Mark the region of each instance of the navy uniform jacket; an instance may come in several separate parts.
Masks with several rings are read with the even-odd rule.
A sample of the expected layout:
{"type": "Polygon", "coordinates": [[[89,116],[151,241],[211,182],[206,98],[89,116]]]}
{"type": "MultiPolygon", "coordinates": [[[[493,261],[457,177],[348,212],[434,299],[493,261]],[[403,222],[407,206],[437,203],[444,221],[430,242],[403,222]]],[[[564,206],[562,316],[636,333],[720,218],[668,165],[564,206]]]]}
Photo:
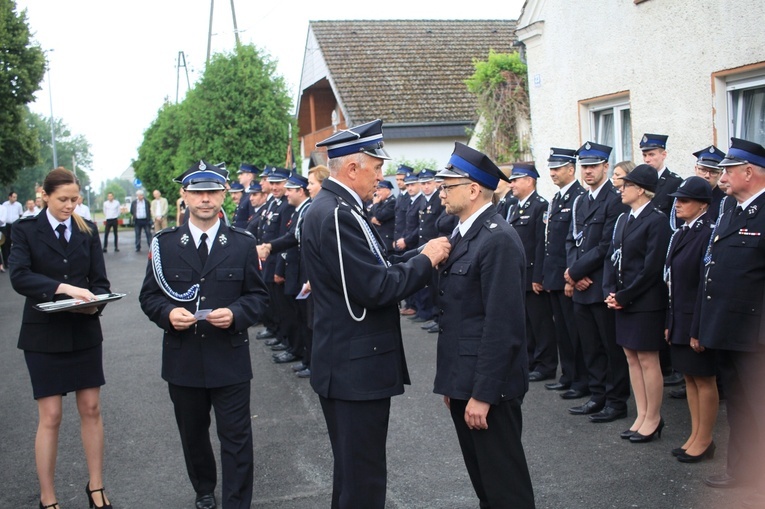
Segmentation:
{"type": "Polygon", "coordinates": [[[713,224],[716,222],[721,212],[722,207],[722,213],[736,207],[737,203],[735,197],[729,196],[716,185],[712,190],[712,200],[709,206],[707,213],[708,220],[713,224]]]}
{"type": "MultiPolygon", "coordinates": [[[[403,237],[406,229],[407,212],[411,201],[409,195],[404,191],[400,191],[400,192],[396,199],[395,208],[394,236],[394,240],[397,240],[403,237]]],[[[392,246],[386,246],[386,248],[390,248],[392,246]]]]}
{"type": "Polygon", "coordinates": [[[439,321],[440,329],[437,348],[437,369],[433,392],[460,400],[475,399],[493,404],[524,396],[528,389],[528,361],[525,334],[525,271],[526,263],[520,239],[515,231],[492,205],[478,216],[467,233],[454,247],[448,259],[439,270],[439,321]]]}
{"type": "Polygon", "coordinates": [[[429,241],[439,236],[438,221],[441,217],[445,209],[441,201],[437,190],[431,195],[430,200],[426,200],[423,194],[423,202],[418,217],[418,237],[417,246],[423,246],[429,241]]]}
{"type": "Polygon", "coordinates": [[[374,225],[383,240],[385,248],[388,250],[392,249],[392,245],[394,240],[394,232],[396,217],[396,209],[397,202],[395,196],[391,195],[383,201],[372,205],[370,216],[375,218],[382,224],[378,225],[374,225]]]}
{"type": "Polygon", "coordinates": [[[150,258],[139,298],[141,308],[148,318],[163,330],[162,378],[172,384],[190,387],[215,388],[246,382],[252,378],[249,349],[248,328],[263,316],[268,305],[268,293],[258,271],[258,260],[255,241],[250,233],[221,223],[206,263],[203,268],[188,224],[163,230],[154,236],[158,239],[164,277],[175,292],[184,293],[194,284],[200,284],[198,299],[190,302],[180,302],[168,297],[156,282],[150,258]],[[176,331],[170,323],[169,314],[175,307],[182,307],[193,313],[197,308],[202,309],[230,308],[234,315],[233,325],[226,331],[202,321],[184,331],[176,331]]]}
{"type": "Polygon", "coordinates": [[[407,210],[406,225],[403,237],[406,245],[406,249],[412,249],[418,247],[419,239],[419,221],[420,211],[423,210],[426,205],[426,200],[423,194],[419,194],[410,204],[407,210]]]}
{"type": "Polygon", "coordinates": [[[711,261],[707,267],[701,290],[698,335],[701,345],[708,348],[738,351],[754,351],[765,344],[765,327],[763,309],[765,300],[765,197],[765,192],[759,196],[738,216],[735,208],[725,213],[713,235],[711,261]]]}
{"type": "MultiPolygon", "coordinates": [[[[348,400],[369,400],[380,399],[403,393],[403,385],[409,381],[402,340],[398,302],[430,282],[433,268],[425,255],[414,256],[406,262],[387,267],[378,260],[368,245],[364,229],[351,211],[361,212],[358,204],[349,192],[333,180],[326,179],[305,218],[302,236],[302,256],[311,285],[314,303],[313,344],[311,363],[311,385],[321,397],[348,400]],[[336,219],[339,225],[342,260],[342,271],[338,247],[338,231],[336,219]],[[346,304],[346,291],[351,311],[359,321],[352,318],[346,304]]],[[[366,223],[373,233],[372,223],[366,223]]]]}
{"type": "Polygon", "coordinates": [[[622,212],[629,212],[629,208],[621,202],[621,198],[610,181],[606,181],[593,203],[589,203],[589,193],[586,192],[579,197],[572,208],[577,223],[572,222],[572,227],[567,237],[567,258],[569,274],[576,282],[588,276],[594,282],[584,291],[574,290],[573,303],[586,304],[602,303],[605,297],[603,293],[603,273],[604,261],[609,250],[615,221],[622,212]],[[582,234],[579,240],[574,240],[573,229],[582,234]]]}
{"type": "Polygon", "coordinates": [[[14,290],[26,297],[23,313],[18,348],[29,351],[51,353],[79,351],[99,345],[103,339],[98,314],[88,315],[79,313],[63,312],[49,314],[36,310],[33,305],[54,300],[70,299],[67,295],[54,295],[61,282],[87,289],[96,295],[110,292],[110,284],[107,278],[101,243],[96,225],[86,220],[93,233],[89,234],[80,230],[73,218],[71,222],[71,237],[64,251],[48,220],[45,208],[38,215],[19,219],[13,226],[13,244],[9,258],[10,278],[14,290]]]}
{"type": "Polygon", "coordinates": [[[532,291],[532,282],[542,283],[543,279],[544,253],[544,216],[548,208],[548,202],[534,191],[527,199],[522,210],[519,205],[514,206],[508,221],[515,229],[524,247],[526,262],[526,291],[532,291]]]}
{"type": "Polygon", "coordinates": [[[298,295],[307,279],[301,272],[300,237],[305,216],[312,203],[309,197],[299,208],[294,211],[288,223],[288,231],[280,237],[270,242],[271,246],[271,252],[269,256],[281,256],[284,260],[284,276],[285,280],[284,287],[284,294],[292,296],[298,295]]]}
{"type": "Polygon", "coordinates": [[[584,193],[584,189],[578,181],[574,181],[565,195],[553,199],[548,215],[546,227],[545,255],[542,272],[542,282],[545,289],[552,291],[564,291],[565,283],[564,274],[567,267],[566,252],[566,238],[571,227],[572,209],[575,198],[584,193]]]}
{"type": "Polygon", "coordinates": [[[234,212],[232,223],[232,225],[241,228],[247,228],[248,224],[254,217],[255,211],[249,200],[249,196],[247,193],[243,193],[242,197],[234,212]]]}
{"type": "Polygon", "coordinates": [[[633,221],[628,224],[629,212],[622,215],[617,222],[613,234],[613,240],[604,265],[603,293],[607,295],[615,292],[615,299],[623,308],[623,312],[665,311],[667,307],[668,293],[663,278],[663,270],[668,245],[672,232],[667,216],[649,203],[633,221]],[[616,249],[621,249],[621,269],[611,260],[616,249]]]}
{"type": "MultiPolygon", "coordinates": [[[[274,199],[270,206],[266,210],[261,219],[261,236],[259,240],[262,243],[268,243],[277,238],[283,235],[287,232],[287,225],[294,211],[294,207],[290,206],[285,196],[280,199],[274,199]]],[[[263,264],[263,277],[265,282],[269,283],[273,282],[275,273],[283,277],[284,274],[284,259],[281,257],[271,257],[269,256],[263,264]]]]}
{"type": "Polygon", "coordinates": [[[699,285],[703,274],[703,260],[712,231],[712,226],[709,221],[710,216],[708,212],[696,220],[692,228],[683,234],[681,230],[676,231],[667,254],[664,271],[669,270],[669,306],[667,314],[666,328],[669,332],[669,339],[672,344],[685,345],[690,345],[691,330],[697,301],[699,285]]]}
{"type": "Polygon", "coordinates": [[[667,168],[659,178],[656,189],[654,198],[651,201],[652,206],[659,209],[662,213],[663,212],[668,218],[671,212],[674,200],[675,199],[667,195],[676,191],[683,179],[667,168]]]}
{"type": "Polygon", "coordinates": [[[257,244],[261,244],[260,239],[261,229],[260,227],[261,223],[261,219],[265,213],[266,209],[266,205],[264,204],[256,209],[254,209],[252,218],[246,226],[246,230],[252,234],[255,238],[257,244]]]}
{"type": "Polygon", "coordinates": [[[507,192],[503,197],[499,199],[496,205],[497,213],[503,217],[506,221],[508,218],[508,212],[510,212],[510,208],[518,204],[518,200],[512,194],[512,192],[507,192]]]}

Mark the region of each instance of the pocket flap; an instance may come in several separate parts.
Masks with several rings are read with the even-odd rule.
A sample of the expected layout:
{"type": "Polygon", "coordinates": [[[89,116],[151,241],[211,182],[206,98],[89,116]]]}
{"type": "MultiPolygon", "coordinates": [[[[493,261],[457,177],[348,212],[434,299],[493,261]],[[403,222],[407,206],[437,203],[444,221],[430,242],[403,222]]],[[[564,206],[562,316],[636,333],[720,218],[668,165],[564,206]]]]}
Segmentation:
{"type": "Polygon", "coordinates": [[[376,334],[353,339],[350,344],[350,359],[356,359],[389,352],[395,349],[396,345],[396,341],[394,335],[390,333],[385,333],[381,334],[376,334]]]}

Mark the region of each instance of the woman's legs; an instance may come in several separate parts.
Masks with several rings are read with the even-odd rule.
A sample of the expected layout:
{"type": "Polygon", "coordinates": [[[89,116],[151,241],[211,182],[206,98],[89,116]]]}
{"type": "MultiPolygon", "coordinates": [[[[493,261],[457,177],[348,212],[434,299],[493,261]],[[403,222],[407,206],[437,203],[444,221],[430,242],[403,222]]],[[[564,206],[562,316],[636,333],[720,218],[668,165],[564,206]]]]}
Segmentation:
{"type": "Polygon", "coordinates": [[[693,456],[701,455],[709,446],[713,440],[713,432],[717,417],[719,405],[719,396],[715,376],[708,377],[693,377],[698,394],[698,416],[697,433],[693,442],[686,450],[686,454],[693,456]]]}
{"type": "Polygon", "coordinates": [[[54,479],[55,475],[59,429],[62,417],[62,395],[57,395],[37,399],[39,420],[35,443],[35,455],[38,477],[40,485],[40,499],[43,505],[53,504],[56,500],[54,479]]]}
{"type": "Polygon", "coordinates": [[[642,373],[642,379],[644,386],[646,402],[645,413],[645,417],[638,432],[643,435],[649,435],[655,431],[659,425],[661,417],[660,413],[663,395],[663,378],[661,370],[658,351],[638,351],[637,355],[642,373]]]}
{"type": "Polygon", "coordinates": [[[638,356],[638,352],[624,347],[625,356],[627,360],[629,371],[630,381],[635,401],[637,413],[636,419],[630,428],[633,431],[638,431],[642,425],[646,414],[646,396],[643,375],[638,356]]]}
{"type": "MultiPolygon", "coordinates": [[[[103,488],[103,464],[104,438],[103,423],[100,408],[100,387],[82,389],[76,392],[77,405],[81,420],[81,435],[89,473],[89,488],[94,491],[103,488]]],[[[92,495],[96,506],[102,506],[109,503],[107,498],[100,491],[92,495]]]]}
{"type": "Polygon", "coordinates": [[[690,435],[686,441],[681,447],[686,450],[692,445],[698,435],[699,422],[700,418],[699,411],[699,390],[696,384],[696,377],[685,375],[687,401],[691,419],[691,431],[690,435]]]}

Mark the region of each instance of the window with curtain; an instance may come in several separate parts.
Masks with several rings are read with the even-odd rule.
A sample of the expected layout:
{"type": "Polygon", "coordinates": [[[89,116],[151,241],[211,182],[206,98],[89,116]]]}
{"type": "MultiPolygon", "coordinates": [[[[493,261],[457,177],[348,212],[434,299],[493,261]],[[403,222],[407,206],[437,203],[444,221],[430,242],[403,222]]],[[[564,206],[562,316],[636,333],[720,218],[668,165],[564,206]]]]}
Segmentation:
{"type": "Polygon", "coordinates": [[[590,127],[591,139],[595,142],[613,147],[609,161],[611,168],[616,163],[626,160],[632,160],[632,134],[629,101],[628,97],[615,102],[600,104],[594,103],[589,105],[590,117],[590,127]]]}
{"type": "Polygon", "coordinates": [[[738,80],[731,80],[727,82],[728,100],[728,112],[729,132],[731,136],[744,139],[765,145],[765,75],[738,80]]]}

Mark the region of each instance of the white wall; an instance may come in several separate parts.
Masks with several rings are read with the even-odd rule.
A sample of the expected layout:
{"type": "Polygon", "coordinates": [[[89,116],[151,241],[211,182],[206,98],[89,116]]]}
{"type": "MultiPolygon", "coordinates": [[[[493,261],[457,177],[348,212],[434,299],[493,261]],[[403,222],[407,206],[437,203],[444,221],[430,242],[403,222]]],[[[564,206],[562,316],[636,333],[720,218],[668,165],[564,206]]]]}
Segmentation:
{"type": "Polygon", "coordinates": [[[586,119],[580,117],[578,101],[629,90],[632,123],[633,161],[642,162],[638,141],[644,132],[669,134],[667,167],[684,177],[692,174],[694,159],[691,153],[713,143],[725,151],[729,144],[726,129],[721,130],[722,137],[715,138],[715,111],[724,113],[725,104],[716,104],[712,88],[712,73],[765,61],[765,33],[762,28],[765,6],[763,0],[696,0],[689,2],[649,0],[636,5],[633,0],[528,0],[519,23],[518,37],[526,44],[531,104],[533,152],[542,177],[540,186],[548,198],[554,191],[545,166],[550,146],[577,148],[590,138],[586,119]]]}

